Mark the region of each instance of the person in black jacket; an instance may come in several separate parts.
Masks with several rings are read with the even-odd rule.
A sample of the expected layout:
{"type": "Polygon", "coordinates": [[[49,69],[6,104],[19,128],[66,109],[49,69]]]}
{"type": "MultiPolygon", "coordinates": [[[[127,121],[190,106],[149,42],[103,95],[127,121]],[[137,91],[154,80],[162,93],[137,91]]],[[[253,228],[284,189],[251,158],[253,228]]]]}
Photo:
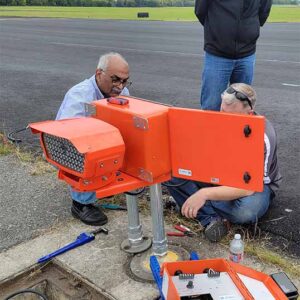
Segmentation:
{"type": "Polygon", "coordinates": [[[240,82],[248,84],[252,84],[255,61],[256,42],[259,36],[260,30],[260,26],[263,26],[269,15],[273,0],[196,0],[195,5],[195,13],[200,22],[204,27],[204,46],[205,54],[204,67],[202,75],[202,84],[200,101],[201,103],[201,109],[219,111],[221,103],[221,94],[229,84],[240,82]]]}

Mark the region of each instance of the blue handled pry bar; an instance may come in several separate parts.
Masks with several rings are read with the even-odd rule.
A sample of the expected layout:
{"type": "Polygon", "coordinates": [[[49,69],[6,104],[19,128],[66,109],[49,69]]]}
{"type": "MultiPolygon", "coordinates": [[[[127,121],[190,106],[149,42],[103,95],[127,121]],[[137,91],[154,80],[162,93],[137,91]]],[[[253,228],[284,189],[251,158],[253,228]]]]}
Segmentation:
{"type": "Polygon", "coordinates": [[[109,231],[105,228],[102,227],[98,229],[88,233],[82,233],[78,236],[74,242],[70,243],[59,249],[53,252],[38,259],[38,263],[42,263],[47,261],[59,255],[77,247],[85,244],[95,239],[95,235],[99,233],[103,233],[107,235],[109,231]]]}

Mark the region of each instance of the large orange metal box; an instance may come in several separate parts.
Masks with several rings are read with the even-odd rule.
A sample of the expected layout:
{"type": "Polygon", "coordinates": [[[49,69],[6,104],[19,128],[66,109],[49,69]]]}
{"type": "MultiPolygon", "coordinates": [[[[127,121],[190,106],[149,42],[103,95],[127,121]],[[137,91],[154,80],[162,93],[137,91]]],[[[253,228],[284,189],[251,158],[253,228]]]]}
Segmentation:
{"type": "Polygon", "coordinates": [[[151,183],[159,177],[171,174],[171,167],[169,143],[168,114],[169,107],[164,105],[143,100],[136,98],[122,96],[122,99],[126,99],[130,102],[125,105],[112,104],[105,100],[92,102],[95,109],[94,117],[110,124],[118,128],[124,140],[126,147],[123,167],[121,169],[124,173],[141,179],[151,183]]]}

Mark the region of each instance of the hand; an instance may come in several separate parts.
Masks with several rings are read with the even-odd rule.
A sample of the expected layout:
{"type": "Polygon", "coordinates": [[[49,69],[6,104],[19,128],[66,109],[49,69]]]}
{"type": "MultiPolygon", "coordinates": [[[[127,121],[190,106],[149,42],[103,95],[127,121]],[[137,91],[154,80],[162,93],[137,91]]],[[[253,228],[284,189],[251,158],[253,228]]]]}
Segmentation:
{"type": "Polygon", "coordinates": [[[198,210],[205,204],[206,200],[206,199],[200,189],[199,191],[195,193],[186,200],[182,207],[181,211],[182,215],[188,218],[196,218],[198,210]]]}

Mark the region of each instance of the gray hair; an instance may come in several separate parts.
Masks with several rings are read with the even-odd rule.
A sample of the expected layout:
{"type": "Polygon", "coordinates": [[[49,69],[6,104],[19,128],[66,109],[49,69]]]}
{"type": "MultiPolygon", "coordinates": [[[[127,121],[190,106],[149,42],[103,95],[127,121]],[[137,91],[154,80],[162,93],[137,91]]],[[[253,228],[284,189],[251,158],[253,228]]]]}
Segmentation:
{"type": "MultiPolygon", "coordinates": [[[[255,107],[257,96],[255,91],[250,85],[243,83],[235,83],[231,85],[235,90],[240,92],[246,95],[251,102],[253,108],[255,107]]],[[[235,94],[229,94],[225,92],[222,94],[222,98],[223,98],[225,102],[229,104],[234,102],[237,101],[235,94]]],[[[244,107],[247,107],[248,105],[247,101],[243,102],[244,107]]]]}
{"type": "Polygon", "coordinates": [[[110,52],[105,54],[101,56],[100,55],[99,61],[97,67],[97,69],[102,69],[100,70],[106,71],[110,60],[113,57],[118,57],[124,61],[124,62],[128,64],[126,60],[125,60],[123,56],[118,53],[114,52],[110,52]]]}

